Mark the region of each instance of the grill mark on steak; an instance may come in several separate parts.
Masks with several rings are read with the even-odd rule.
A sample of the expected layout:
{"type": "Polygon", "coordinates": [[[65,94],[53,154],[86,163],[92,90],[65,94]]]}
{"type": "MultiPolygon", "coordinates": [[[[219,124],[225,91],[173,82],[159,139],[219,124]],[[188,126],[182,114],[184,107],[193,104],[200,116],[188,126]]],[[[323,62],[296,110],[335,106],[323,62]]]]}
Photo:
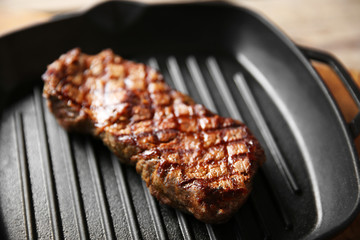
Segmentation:
{"type": "Polygon", "coordinates": [[[91,133],[100,138],[119,158],[124,163],[135,165],[137,171],[146,183],[150,191],[159,201],[192,214],[200,220],[209,223],[220,223],[228,220],[244,202],[250,193],[252,179],[257,169],[265,160],[264,152],[257,141],[246,126],[237,120],[221,117],[211,112],[201,105],[197,104],[188,96],[170,88],[164,81],[162,75],[146,65],[125,60],[108,50],[92,56],[84,54],[78,49],[73,49],[48,66],[43,78],[45,83],[43,94],[47,101],[49,109],[53,112],[60,124],[67,130],[91,133]]]}

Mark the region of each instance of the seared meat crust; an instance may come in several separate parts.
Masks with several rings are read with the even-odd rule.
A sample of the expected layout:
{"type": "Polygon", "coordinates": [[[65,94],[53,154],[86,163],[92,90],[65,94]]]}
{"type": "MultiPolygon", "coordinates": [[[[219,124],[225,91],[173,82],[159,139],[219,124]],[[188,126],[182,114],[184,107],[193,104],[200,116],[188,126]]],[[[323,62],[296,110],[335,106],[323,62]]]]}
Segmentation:
{"type": "Polygon", "coordinates": [[[67,130],[89,133],[100,138],[119,158],[121,162],[133,165],[146,183],[152,195],[163,203],[193,214],[197,219],[209,223],[220,223],[228,220],[245,201],[251,190],[251,181],[257,169],[265,160],[264,153],[258,142],[243,123],[233,119],[216,115],[184,94],[172,89],[165,83],[161,74],[146,65],[125,60],[115,54],[110,50],[105,50],[96,55],[86,55],[78,49],[73,49],[48,66],[43,78],[45,83],[43,95],[47,100],[48,105],[60,124],[67,130]]]}

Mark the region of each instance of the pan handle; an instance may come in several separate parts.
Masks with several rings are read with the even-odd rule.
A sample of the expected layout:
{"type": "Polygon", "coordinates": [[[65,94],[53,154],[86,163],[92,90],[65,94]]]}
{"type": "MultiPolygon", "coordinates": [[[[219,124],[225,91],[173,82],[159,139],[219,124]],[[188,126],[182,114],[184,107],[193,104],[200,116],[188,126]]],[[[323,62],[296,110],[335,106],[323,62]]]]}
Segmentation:
{"type": "MultiPolygon", "coordinates": [[[[318,50],[312,49],[305,47],[299,46],[299,48],[306,57],[310,60],[315,60],[326,64],[332,68],[344,85],[354,100],[354,101],[357,106],[360,110],[360,90],[356,85],[354,81],[348,72],[338,60],[333,56],[327,53],[318,50]]],[[[349,128],[352,135],[354,139],[360,135],[360,111],[355,117],[349,124],[349,128]]]]}

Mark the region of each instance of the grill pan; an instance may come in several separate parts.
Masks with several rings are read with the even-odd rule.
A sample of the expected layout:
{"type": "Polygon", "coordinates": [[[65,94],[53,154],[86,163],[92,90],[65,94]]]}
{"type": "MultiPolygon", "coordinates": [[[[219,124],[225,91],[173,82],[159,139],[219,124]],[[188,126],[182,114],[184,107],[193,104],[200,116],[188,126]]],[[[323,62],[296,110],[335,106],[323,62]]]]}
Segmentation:
{"type": "Polygon", "coordinates": [[[345,227],[357,214],[359,207],[359,165],[352,139],[359,135],[360,114],[350,125],[345,123],[332,97],[310,64],[310,59],[325,62],[339,74],[359,106],[360,94],[342,66],[332,56],[309,49],[299,48],[264,18],[246,9],[222,3],[208,3],[153,5],[125,2],[106,2],[84,12],[60,17],[49,22],[0,37],[0,104],[1,109],[0,142],[0,235],[1,239],[170,239],[317,239],[330,237],[345,227]],[[217,225],[203,224],[190,216],[158,203],[149,193],[145,185],[132,167],[121,165],[101,142],[90,137],[66,132],[60,128],[47,109],[41,96],[41,76],[48,64],[73,47],[80,47],[85,53],[94,54],[105,48],[111,48],[123,57],[146,63],[160,70],[171,86],[190,95],[198,102],[221,115],[243,120],[257,137],[265,149],[267,161],[255,178],[254,189],[249,199],[228,223],[217,225]]]}

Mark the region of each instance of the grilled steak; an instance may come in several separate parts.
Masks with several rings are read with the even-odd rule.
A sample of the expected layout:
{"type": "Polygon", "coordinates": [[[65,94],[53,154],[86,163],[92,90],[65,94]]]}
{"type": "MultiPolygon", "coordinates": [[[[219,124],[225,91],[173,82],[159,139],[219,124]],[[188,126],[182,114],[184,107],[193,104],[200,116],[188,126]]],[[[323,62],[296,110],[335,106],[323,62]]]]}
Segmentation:
{"type": "Polygon", "coordinates": [[[265,160],[264,153],[258,142],[243,123],[233,119],[216,115],[184,94],[172,89],[165,83],[161,74],[146,65],[125,60],[115,54],[110,50],[105,50],[96,55],[86,55],[77,48],[63,55],[49,66],[43,77],[45,84],[43,94],[47,100],[48,106],[59,122],[66,130],[90,133],[100,138],[119,158],[121,162],[133,165],[146,183],[152,195],[163,203],[193,214],[197,219],[209,223],[220,223],[228,220],[235,211],[243,204],[250,192],[252,179],[257,169],[265,160]]]}

